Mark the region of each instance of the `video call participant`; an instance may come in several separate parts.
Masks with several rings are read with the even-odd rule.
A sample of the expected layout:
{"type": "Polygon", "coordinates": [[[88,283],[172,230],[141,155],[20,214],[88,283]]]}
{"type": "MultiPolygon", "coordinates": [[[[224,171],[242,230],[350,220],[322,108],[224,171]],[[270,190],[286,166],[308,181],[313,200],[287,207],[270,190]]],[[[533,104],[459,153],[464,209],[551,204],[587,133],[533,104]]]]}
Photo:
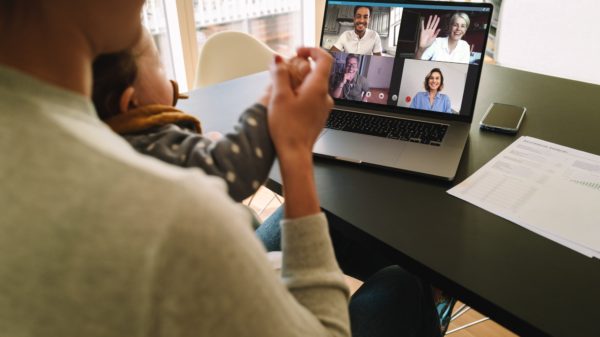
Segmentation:
{"type": "Polygon", "coordinates": [[[358,73],[359,60],[357,55],[352,54],[348,54],[345,63],[344,73],[340,74],[335,74],[332,83],[331,95],[335,98],[339,98],[358,101],[367,101],[366,92],[370,89],[369,87],[368,80],[363,76],[358,73]]]}
{"type": "Polygon", "coordinates": [[[376,31],[367,28],[372,12],[372,7],[364,6],[354,6],[354,30],[349,30],[342,33],[334,44],[329,50],[333,52],[340,52],[353,53],[367,55],[375,55],[380,56],[382,52],[382,46],[380,37],[376,31]]]}
{"type": "Polygon", "coordinates": [[[421,32],[418,49],[416,55],[416,59],[450,62],[469,63],[471,51],[469,44],[462,39],[471,23],[469,17],[466,13],[458,12],[451,16],[448,36],[439,38],[437,37],[440,31],[438,27],[440,19],[437,15],[429,16],[426,27],[421,20],[421,32]]]}
{"type": "Polygon", "coordinates": [[[448,96],[439,92],[444,88],[444,78],[440,68],[434,68],[426,75],[424,83],[425,92],[418,92],[412,100],[410,107],[412,108],[425,110],[451,113],[451,102],[449,96],[448,96]]]}

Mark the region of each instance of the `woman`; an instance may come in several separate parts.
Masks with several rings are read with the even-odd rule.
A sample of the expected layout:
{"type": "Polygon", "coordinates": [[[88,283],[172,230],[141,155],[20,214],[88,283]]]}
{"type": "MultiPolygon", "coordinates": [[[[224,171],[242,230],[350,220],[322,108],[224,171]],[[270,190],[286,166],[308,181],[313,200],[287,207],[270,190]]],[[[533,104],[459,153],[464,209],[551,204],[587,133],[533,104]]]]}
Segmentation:
{"type": "Polygon", "coordinates": [[[426,75],[424,83],[424,87],[426,91],[417,93],[412,100],[410,107],[417,109],[435,111],[451,113],[451,103],[450,99],[447,95],[440,93],[444,86],[444,78],[440,68],[434,68],[426,75]]]}
{"type": "Polygon", "coordinates": [[[311,151],[333,104],[326,81],[332,62],[327,52],[314,48],[299,49],[300,57],[315,59],[315,66],[297,93],[290,87],[288,66],[279,56],[272,66],[272,99],[267,100],[270,136],[277,151],[286,191],[286,220],[282,222],[284,246],[285,285],[275,274],[252,230],[249,212],[228,197],[224,183],[197,170],[184,170],[140,155],[99,120],[91,101],[93,61],[99,54],[115,52],[134,46],[142,31],[140,13],[144,0],[54,0],[50,6],[45,0],[22,1],[0,0],[0,140],[0,153],[15,160],[0,160],[0,200],[13,211],[0,219],[1,246],[13,253],[0,256],[0,288],[12,291],[0,293],[0,327],[9,334],[30,334],[101,336],[350,336],[347,288],[332,251],[325,216],[321,213],[314,183],[311,151]],[[7,140],[20,138],[18,144],[7,140]]]}
{"type": "Polygon", "coordinates": [[[466,32],[470,24],[469,16],[463,12],[456,12],[450,19],[449,33],[447,37],[436,38],[441,29],[437,29],[440,19],[437,15],[433,16],[429,16],[426,28],[423,20],[421,23],[421,32],[418,49],[416,55],[416,59],[451,62],[465,63],[469,63],[471,50],[469,44],[462,39],[466,32]]]}
{"type": "MultiPolygon", "coordinates": [[[[350,336],[348,290],[334,256],[325,215],[321,212],[313,174],[312,149],[333,104],[326,80],[333,60],[325,51],[315,48],[299,48],[298,56],[315,61],[315,66],[296,92],[291,86],[289,66],[278,56],[271,68],[272,88],[264,101],[268,108],[268,128],[277,154],[285,190],[285,219],[281,222],[283,249],[283,280],[276,276],[251,228],[250,214],[227,196],[225,183],[198,170],[184,170],[140,155],[99,120],[92,103],[92,61],[100,54],[121,51],[134,45],[142,32],[140,17],[143,0],[78,0],[32,1],[0,0],[0,147],[1,157],[14,159],[0,161],[0,203],[11,206],[0,222],[0,246],[12,254],[0,254],[0,288],[11,290],[0,293],[0,325],[7,335],[98,336],[350,336]]],[[[367,286],[362,290],[366,304],[349,305],[373,313],[366,305],[384,307],[370,295],[384,294],[393,288],[367,286]]],[[[420,299],[416,298],[406,322],[422,329],[427,322],[420,299]]],[[[412,288],[395,281],[409,294],[418,293],[412,288]]]]}

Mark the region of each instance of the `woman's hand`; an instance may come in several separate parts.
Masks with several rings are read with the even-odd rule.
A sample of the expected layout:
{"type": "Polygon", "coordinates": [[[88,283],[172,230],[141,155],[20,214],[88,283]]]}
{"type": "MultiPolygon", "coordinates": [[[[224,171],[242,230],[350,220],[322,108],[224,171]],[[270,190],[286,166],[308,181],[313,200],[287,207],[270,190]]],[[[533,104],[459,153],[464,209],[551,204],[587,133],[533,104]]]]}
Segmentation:
{"type": "Polygon", "coordinates": [[[295,218],[315,214],[320,211],[319,203],[316,191],[313,173],[312,149],[316,140],[324,126],[334,102],[328,93],[328,80],[333,58],[326,51],[316,48],[300,48],[297,55],[306,59],[311,58],[316,62],[315,66],[308,74],[298,88],[292,88],[290,76],[290,65],[277,56],[271,70],[273,81],[271,96],[268,108],[268,124],[270,133],[278,155],[284,189],[286,218],[295,218]]]}
{"type": "MultiPolygon", "coordinates": [[[[295,91],[302,83],[311,70],[310,63],[307,58],[303,57],[296,56],[288,60],[291,85],[295,91]]],[[[265,91],[264,95],[259,99],[258,103],[262,104],[263,106],[268,107],[271,97],[272,84],[269,84],[265,91]]]]}
{"type": "Polygon", "coordinates": [[[441,19],[436,15],[433,16],[429,16],[427,23],[427,26],[424,25],[424,21],[421,21],[421,31],[419,43],[419,49],[424,51],[427,48],[433,44],[438,35],[441,30],[437,28],[441,19]]]}
{"type": "Polygon", "coordinates": [[[328,92],[328,79],[333,58],[324,50],[317,48],[299,48],[297,57],[311,58],[317,63],[297,89],[292,88],[290,78],[290,64],[284,62],[280,57],[276,57],[276,61],[272,68],[273,84],[269,106],[269,129],[274,143],[280,157],[286,152],[293,151],[300,151],[312,153],[312,148],[328,117],[333,101],[328,92]]]}

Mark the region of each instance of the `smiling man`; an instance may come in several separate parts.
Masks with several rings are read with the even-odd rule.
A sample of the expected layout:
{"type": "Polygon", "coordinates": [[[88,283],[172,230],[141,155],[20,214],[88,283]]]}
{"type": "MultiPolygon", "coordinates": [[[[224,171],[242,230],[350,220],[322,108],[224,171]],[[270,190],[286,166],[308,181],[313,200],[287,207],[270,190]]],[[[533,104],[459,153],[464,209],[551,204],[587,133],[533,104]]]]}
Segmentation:
{"type": "Polygon", "coordinates": [[[366,93],[370,90],[368,80],[359,73],[359,56],[354,54],[349,54],[346,58],[345,63],[344,72],[338,75],[333,79],[331,87],[332,92],[331,93],[332,97],[358,101],[367,101],[366,93]]]}
{"type": "Polygon", "coordinates": [[[342,33],[329,51],[336,52],[343,51],[341,52],[369,55],[382,55],[382,46],[380,37],[376,31],[367,28],[372,14],[372,7],[364,6],[356,6],[354,9],[354,30],[349,30],[342,33]]]}

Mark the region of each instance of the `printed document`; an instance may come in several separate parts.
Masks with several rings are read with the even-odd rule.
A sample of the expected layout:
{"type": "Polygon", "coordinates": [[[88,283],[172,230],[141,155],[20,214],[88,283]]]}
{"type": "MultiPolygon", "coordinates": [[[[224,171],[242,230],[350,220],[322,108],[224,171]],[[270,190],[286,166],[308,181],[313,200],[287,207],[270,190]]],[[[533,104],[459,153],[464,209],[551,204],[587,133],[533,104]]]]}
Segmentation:
{"type": "Polygon", "coordinates": [[[600,258],[600,156],[595,155],[530,137],[523,136],[514,142],[467,179],[448,191],[448,193],[504,218],[590,257],[600,258]]]}

